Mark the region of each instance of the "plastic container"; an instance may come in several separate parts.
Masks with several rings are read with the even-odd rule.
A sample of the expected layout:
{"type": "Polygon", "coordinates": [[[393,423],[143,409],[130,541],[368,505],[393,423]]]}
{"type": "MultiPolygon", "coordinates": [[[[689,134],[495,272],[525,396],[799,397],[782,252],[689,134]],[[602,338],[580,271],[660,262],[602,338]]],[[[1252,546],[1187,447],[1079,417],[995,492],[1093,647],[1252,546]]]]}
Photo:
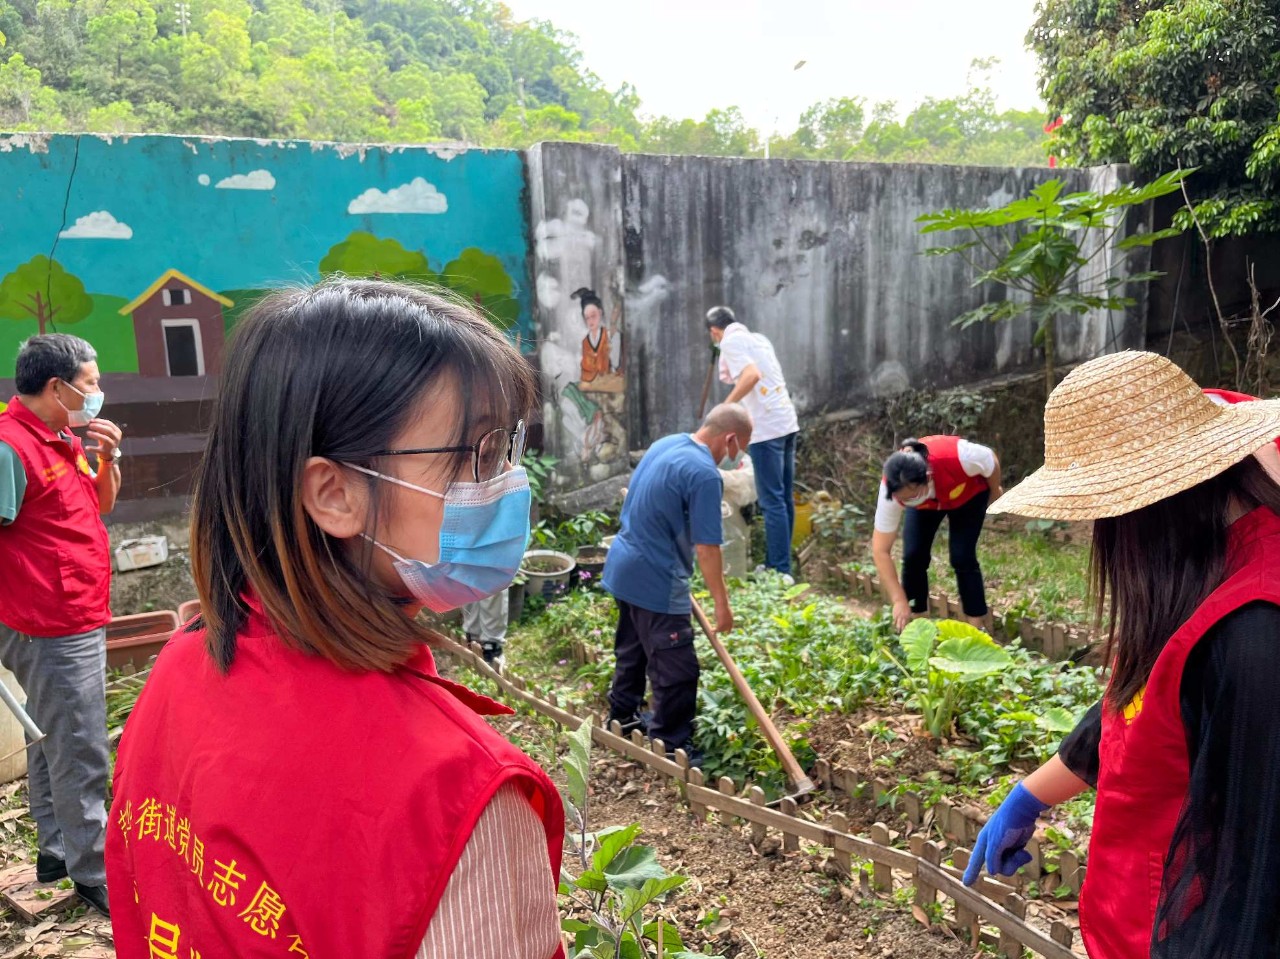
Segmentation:
{"type": "Polygon", "coordinates": [[[106,628],[107,665],[111,668],[121,668],[130,664],[136,669],[142,668],[156,655],[180,625],[177,612],[170,610],[147,613],[113,618],[106,628]]]}
{"type": "Polygon", "coordinates": [[[726,501],[722,501],[722,523],[724,544],[722,550],[725,576],[741,578],[750,573],[750,529],[740,510],[733,507],[726,501]]]}
{"type": "Polygon", "coordinates": [[[564,553],[551,550],[532,550],[525,553],[520,572],[527,582],[527,590],[547,597],[554,593],[557,586],[567,587],[570,576],[576,565],[574,558],[564,553]],[[537,568],[530,568],[531,564],[537,568]]]}
{"type": "Polygon", "coordinates": [[[162,565],[168,558],[168,546],[166,536],[147,536],[122,542],[114,554],[117,571],[124,572],[162,565]]]}
{"type": "Polygon", "coordinates": [[[582,547],[578,549],[575,557],[576,567],[579,572],[590,573],[592,577],[599,577],[603,571],[609,547],[602,545],[582,547]]]}

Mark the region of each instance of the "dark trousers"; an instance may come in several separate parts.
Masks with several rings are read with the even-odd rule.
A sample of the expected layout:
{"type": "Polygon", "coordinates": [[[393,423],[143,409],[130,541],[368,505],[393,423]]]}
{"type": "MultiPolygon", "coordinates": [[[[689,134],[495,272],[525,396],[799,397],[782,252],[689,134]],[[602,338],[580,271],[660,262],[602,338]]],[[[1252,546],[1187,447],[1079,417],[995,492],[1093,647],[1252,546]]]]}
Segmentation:
{"type": "Polygon", "coordinates": [[[792,433],[787,436],[749,445],[748,450],[752,462],[759,504],[765,520],[766,546],[766,566],[781,573],[791,573],[791,546],[795,520],[794,482],[796,441],[798,434],[792,433]]]}
{"type": "Polygon", "coordinates": [[[932,548],[938,530],[945,517],[949,523],[950,545],[950,562],[956,576],[958,590],[965,615],[972,617],[985,616],[988,612],[982,573],[976,551],[977,542],[984,523],[989,497],[989,491],[984,491],[959,507],[951,510],[931,510],[907,509],[904,523],[903,546],[902,584],[914,613],[928,612],[929,581],[928,577],[932,548]]]}
{"type": "Polygon", "coordinates": [[[653,612],[616,599],[619,615],[615,644],[616,668],[609,698],[611,709],[610,718],[624,721],[634,717],[643,702],[647,676],[652,692],[653,717],[649,724],[649,737],[662,740],[669,751],[690,746],[696,709],[699,666],[694,647],[694,634],[689,614],[672,614],[653,612]]]}

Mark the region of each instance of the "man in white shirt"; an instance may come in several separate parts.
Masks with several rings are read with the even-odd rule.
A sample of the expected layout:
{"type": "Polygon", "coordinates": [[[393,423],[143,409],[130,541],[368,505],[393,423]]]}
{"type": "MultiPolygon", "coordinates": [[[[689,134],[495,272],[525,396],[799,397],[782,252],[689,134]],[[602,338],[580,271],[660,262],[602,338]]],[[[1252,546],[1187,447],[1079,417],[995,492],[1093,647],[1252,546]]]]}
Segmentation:
{"type": "Polygon", "coordinates": [[[789,395],[779,362],[770,341],[739,322],[728,306],[715,306],[706,313],[706,323],[711,339],[720,349],[719,375],[722,382],[734,384],[726,402],[743,404],[751,415],[754,427],[748,452],[752,460],[759,503],[765,518],[766,540],[766,566],[788,576],[791,570],[791,542],[795,516],[794,492],[795,448],[799,429],[796,411],[789,395]]]}

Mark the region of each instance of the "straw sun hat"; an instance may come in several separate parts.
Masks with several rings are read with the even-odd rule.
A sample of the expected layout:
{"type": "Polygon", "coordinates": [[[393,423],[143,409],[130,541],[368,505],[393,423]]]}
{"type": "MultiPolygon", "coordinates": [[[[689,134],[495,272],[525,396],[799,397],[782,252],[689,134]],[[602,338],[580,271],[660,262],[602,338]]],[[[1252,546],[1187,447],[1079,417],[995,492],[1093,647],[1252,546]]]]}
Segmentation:
{"type": "Polygon", "coordinates": [[[1210,400],[1187,374],[1167,358],[1152,353],[1129,351],[1104,356],[1077,367],[1053,390],[1045,410],[1045,465],[989,507],[988,513],[1007,513],[1052,520],[1089,520],[1124,515],[1188,489],[1230,468],[1280,435],[1280,400],[1221,406],[1210,400]]]}

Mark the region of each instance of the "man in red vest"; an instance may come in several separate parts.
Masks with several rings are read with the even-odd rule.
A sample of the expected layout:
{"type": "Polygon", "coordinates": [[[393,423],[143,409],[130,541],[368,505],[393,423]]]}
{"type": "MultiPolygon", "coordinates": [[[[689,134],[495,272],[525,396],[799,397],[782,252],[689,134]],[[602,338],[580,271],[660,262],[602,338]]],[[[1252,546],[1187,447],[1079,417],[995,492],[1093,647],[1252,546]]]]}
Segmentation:
{"type": "Polygon", "coordinates": [[[23,345],[16,360],[15,380],[18,394],[0,416],[0,566],[7,574],[0,579],[0,662],[14,673],[27,696],[27,710],[46,737],[28,748],[30,809],[38,829],[37,878],[44,883],[70,876],[81,898],[108,915],[104,859],[106,785],[109,772],[105,698],[105,628],[109,619],[110,541],[101,517],[113,509],[120,484],[120,428],[98,416],[103,400],[95,351],[85,340],[64,334],[34,336],[23,345]],[[83,427],[94,442],[95,472],[74,429],[83,427]]]}

